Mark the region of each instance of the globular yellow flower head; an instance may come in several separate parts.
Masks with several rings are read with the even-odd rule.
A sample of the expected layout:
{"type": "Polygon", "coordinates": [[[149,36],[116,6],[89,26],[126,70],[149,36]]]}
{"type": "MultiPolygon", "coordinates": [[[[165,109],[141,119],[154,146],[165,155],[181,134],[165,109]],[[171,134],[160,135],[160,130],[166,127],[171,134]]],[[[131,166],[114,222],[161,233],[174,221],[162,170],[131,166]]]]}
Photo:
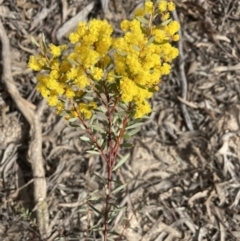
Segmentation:
{"type": "Polygon", "coordinates": [[[175,9],[175,4],[172,2],[168,2],[168,7],[167,5],[168,11],[174,11],[175,9]]]}
{"type": "Polygon", "coordinates": [[[61,48],[58,46],[53,45],[55,44],[50,44],[49,46],[51,54],[55,57],[59,57],[61,54],[61,48]]]}
{"type": "Polygon", "coordinates": [[[151,1],[146,1],[143,7],[135,11],[136,18],[130,21],[124,20],[121,24],[121,28],[124,32],[124,36],[113,41],[113,46],[116,51],[114,57],[115,71],[117,75],[122,76],[120,83],[120,89],[123,102],[127,103],[132,102],[135,104],[135,118],[140,118],[144,115],[149,113],[151,109],[149,105],[146,101],[152,96],[152,89],[154,89],[159,82],[162,75],[166,75],[170,73],[171,66],[169,64],[178,54],[178,50],[169,43],[172,41],[177,41],[180,36],[176,34],[179,29],[179,23],[170,19],[170,14],[169,12],[174,10],[175,5],[171,2],[160,0],[156,5],[151,1]],[[160,12],[163,21],[168,20],[168,23],[164,23],[163,25],[154,25],[153,20],[156,14],[160,12]]]}
{"type": "Polygon", "coordinates": [[[168,6],[167,1],[163,0],[161,0],[158,5],[158,8],[160,12],[165,12],[167,9],[167,4],[168,6]]]}
{"type": "Polygon", "coordinates": [[[43,69],[46,66],[47,62],[46,58],[45,57],[41,55],[36,55],[38,56],[30,56],[29,62],[28,63],[28,67],[35,71],[39,71],[43,69]]]}
{"type": "Polygon", "coordinates": [[[144,7],[144,13],[147,14],[152,14],[153,12],[153,2],[149,1],[146,1],[144,7]]]}
{"type": "Polygon", "coordinates": [[[62,45],[58,46],[51,44],[47,47],[43,49],[40,55],[30,57],[28,66],[35,71],[39,71],[44,70],[44,73],[39,74],[37,78],[38,82],[37,89],[48,102],[49,106],[55,106],[59,114],[64,111],[68,112],[67,119],[77,117],[80,115],[85,119],[89,119],[98,108],[100,104],[105,102],[97,100],[104,94],[108,98],[113,98],[112,103],[116,100],[131,106],[134,113],[134,118],[139,118],[151,112],[151,108],[148,102],[157,86],[162,76],[170,73],[172,60],[178,56],[178,49],[172,46],[171,42],[179,40],[178,32],[180,28],[179,22],[171,20],[170,12],[175,10],[175,6],[173,2],[164,0],[152,1],[147,0],[142,8],[135,10],[133,20],[123,20],[120,25],[124,36],[116,38],[111,37],[114,28],[105,20],[100,20],[94,19],[87,23],[83,22],[79,23],[76,30],[69,34],[69,40],[72,45],[62,45]],[[155,24],[154,19],[158,14],[163,22],[157,25],[155,24]]]}

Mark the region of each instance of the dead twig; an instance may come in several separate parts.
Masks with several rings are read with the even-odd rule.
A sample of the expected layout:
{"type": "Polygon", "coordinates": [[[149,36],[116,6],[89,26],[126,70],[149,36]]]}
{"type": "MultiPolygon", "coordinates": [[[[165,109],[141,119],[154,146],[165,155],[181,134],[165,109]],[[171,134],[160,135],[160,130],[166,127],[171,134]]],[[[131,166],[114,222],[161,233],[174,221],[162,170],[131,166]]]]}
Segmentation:
{"type": "Polygon", "coordinates": [[[59,41],[63,36],[68,35],[70,31],[76,27],[78,23],[83,21],[87,21],[87,17],[89,13],[90,13],[94,6],[94,2],[89,3],[84,9],[77,14],[66,22],[67,23],[64,23],[62,27],[58,29],[57,34],[56,36],[59,41]]]}
{"type": "Polygon", "coordinates": [[[47,191],[45,175],[43,162],[42,155],[42,132],[41,125],[39,117],[43,109],[42,103],[38,109],[32,104],[23,98],[21,96],[14,82],[12,77],[10,51],[10,47],[9,40],[1,21],[0,22],[0,40],[2,44],[2,48],[3,78],[3,82],[7,90],[17,107],[23,115],[27,120],[31,127],[31,139],[29,147],[29,160],[32,166],[33,175],[34,179],[34,200],[37,207],[36,212],[37,220],[40,233],[43,239],[47,236],[49,232],[48,227],[49,218],[48,209],[46,201],[46,195],[47,191]]]}
{"type": "MultiPolygon", "coordinates": [[[[185,72],[184,56],[182,42],[182,35],[181,30],[179,30],[180,40],[178,41],[179,57],[179,66],[181,81],[181,86],[182,100],[188,101],[187,100],[187,91],[188,87],[187,84],[187,80],[185,72]]],[[[189,114],[186,106],[187,105],[182,102],[181,103],[181,107],[184,119],[189,130],[192,131],[193,129],[193,125],[189,114]]],[[[173,16],[176,21],[180,22],[176,11],[173,11],[173,16]]]]}

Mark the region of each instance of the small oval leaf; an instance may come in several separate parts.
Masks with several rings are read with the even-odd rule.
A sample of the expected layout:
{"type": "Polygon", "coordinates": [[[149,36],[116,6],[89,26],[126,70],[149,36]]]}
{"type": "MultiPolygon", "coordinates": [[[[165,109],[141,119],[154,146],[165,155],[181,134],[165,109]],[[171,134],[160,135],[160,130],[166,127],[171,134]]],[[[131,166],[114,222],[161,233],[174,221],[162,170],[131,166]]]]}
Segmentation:
{"type": "Polygon", "coordinates": [[[134,135],[141,130],[141,128],[137,128],[135,129],[134,129],[126,134],[130,135],[128,136],[133,136],[134,135]]]}
{"type": "Polygon", "coordinates": [[[136,19],[140,22],[144,24],[148,24],[150,22],[144,18],[140,16],[136,16],[136,19]]]}
{"type": "Polygon", "coordinates": [[[143,125],[143,123],[141,122],[137,123],[136,123],[127,127],[126,130],[136,128],[134,127],[139,127],[143,125]]]}
{"type": "Polygon", "coordinates": [[[155,36],[151,36],[146,45],[147,48],[152,42],[153,44],[153,42],[155,38],[155,36]]]}
{"type": "Polygon", "coordinates": [[[86,136],[81,136],[80,139],[84,141],[90,141],[90,138],[86,136]]]}
{"type": "Polygon", "coordinates": [[[169,19],[161,23],[161,26],[165,26],[166,25],[172,21],[172,19],[169,19]]]}
{"type": "Polygon", "coordinates": [[[101,133],[105,133],[105,131],[99,126],[95,125],[91,125],[91,129],[92,128],[95,130],[100,132],[101,133]]]}
{"type": "Polygon", "coordinates": [[[126,162],[130,155],[129,153],[123,157],[117,164],[113,169],[114,172],[116,170],[126,162]]]}

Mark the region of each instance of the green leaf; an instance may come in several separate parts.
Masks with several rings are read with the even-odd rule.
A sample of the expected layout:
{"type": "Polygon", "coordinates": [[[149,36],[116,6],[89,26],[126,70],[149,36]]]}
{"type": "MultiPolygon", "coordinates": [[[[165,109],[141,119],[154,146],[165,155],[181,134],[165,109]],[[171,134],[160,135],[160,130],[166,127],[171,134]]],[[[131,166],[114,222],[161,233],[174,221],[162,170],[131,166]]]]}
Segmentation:
{"type": "Polygon", "coordinates": [[[138,87],[142,89],[146,89],[144,86],[137,83],[135,83],[138,87]]]}
{"type": "Polygon", "coordinates": [[[124,57],[128,55],[126,52],[122,51],[118,51],[118,55],[119,54],[124,57]]]}
{"type": "Polygon", "coordinates": [[[117,214],[113,215],[110,215],[110,216],[107,222],[108,223],[112,222],[114,218],[116,215],[117,214]]]}
{"type": "MultiPolygon", "coordinates": [[[[151,118],[147,115],[145,115],[140,118],[142,119],[147,119],[151,118]]],[[[154,110],[151,112],[156,112],[154,110]]]]}
{"type": "Polygon", "coordinates": [[[133,136],[134,135],[141,130],[141,128],[137,128],[135,129],[134,129],[126,134],[130,135],[128,136],[133,136]]]}
{"type": "Polygon", "coordinates": [[[47,51],[47,48],[46,41],[44,33],[42,33],[42,41],[44,49],[44,53],[48,52],[47,51]]]}
{"type": "Polygon", "coordinates": [[[152,93],[158,92],[159,91],[154,88],[148,88],[148,91],[152,93]]]}
{"type": "Polygon", "coordinates": [[[129,143],[124,143],[120,145],[122,146],[120,147],[130,148],[134,146],[133,144],[129,143]]]}
{"type": "MultiPolygon", "coordinates": [[[[99,190],[95,190],[93,191],[88,195],[92,196],[95,195],[98,191],[99,190]]],[[[90,182],[91,184],[91,181],[90,182]]]]}
{"type": "Polygon", "coordinates": [[[86,136],[81,136],[80,139],[84,141],[90,141],[90,138],[86,136]]]}
{"type": "Polygon", "coordinates": [[[101,176],[100,177],[97,173],[93,172],[94,175],[100,179],[106,184],[107,184],[107,180],[104,180],[101,176]]]}
{"type": "Polygon", "coordinates": [[[96,212],[101,215],[102,215],[102,213],[92,205],[89,203],[89,206],[96,212]]]}
{"type": "Polygon", "coordinates": [[[71,79],[67,79],[66,82],[69,86],[70,85],[73,83],[73,80],[71,79]]]}
{"type": "Polygon", "coordinates": [[[119,118],[116,114],[113,119],[112,123],[115,124],[116,122],[119,118]]]}
{"type": "Polygon", "coordinates": [[[73,118],[71,118],[67,121],[72,122],[74,122],[79,118],[75,117],[73,118]]]}
{"type": "Polygon", "coordinates": [[[75,61],[72,59],[68,58],[67,60],[70,64],[74,66],[78,66],[79,64],[75,61]]]}
{"type": "Polygon", "coordinates": [[[136,16],[136,19],[140,22],[144,24],[148,24],[150,22],[144,18],[140,16],[136,16]]]}
{"type": "Polygon", "coordinates": [[[83,97],[88,93],[85,91],[81,93],[76,97],[74,99],[77,103],[81,102],[83,97]]]}
{"type": "Polygon", "coordinates": [[[42,33],[42,39],[43,43],[46,43],[46,41],[44,33],[42,33]]]}
{"type": "Polygon", "coordinates": [[[101,147],[104,142],[104,139],[102,138],[98,140],[99,147],[100,145],[101,147]]]}
{"type": "Polygon", "coordinates": [[[110,193],[108,188],[107,187],[105,191],[107,196],[108,194],[109,196],[109,192],[110,193]]]}
{"type": "MultiPolygon", "coordinates": [[[[111,74],[111,76],[115,78],[120,79],[124,76],[120,75],[117,75],[111,74]]],[[[115,85],[115,83],[111,83],[110,85],[115,85]]]]}
{"type": "Polygon", "coordinates": [[[81,213],[86,213],[86,205],[82,205],[80,209],[78,209],[78,212],[81,213]]]}
{"type": "Polygon", "coordinates": [[[80,124],[79,127],[83,130],[87,129],[85,128],[84,125],[80,124]]]}
{"type": "Polygon", "coordinates": [[[133,45],[133,49],[139,52],[140,50],[140,49],[137,45],[133,45]]]}
{"type": "Polygon", "coordinates": [[[80,128],[80,125],[71,123],[69,123],[69,126],[76,128],[80,128]]]}
{"type": "Polygon", "coordinates": [[[101,113],[106,113],[107,111],[106,107],[104,106],[100,106],[99,109],[103,112],[101,113]]]}
{"type": "Polygon", "coordinates": [[[87,100],[92,101],[94,98],[91,96],[85,95],[83,98],[87,100]]]}
{"type": "Polygon", "coordinates": [[[168,40],[163,40],[161,43],[155,42],[156,45],[161,45],[165,44],[169,42],[168,40]]]}
{"type": "Polygon", "coordinates": [[[85,152],[87,152],[87,153],[99,155],[101,153],[99,152],[94,150],[90,150],[85,152]]]}
{"type": "MultiPolygon", "coordinates": [[[[115,97],[115,93],[116,93],[118,89],[118,85],[114,82],[115,83],[112,83],[108,86],[109,94],[110,97],[115,97]],[[111,93],[113,94],[110,94],[111,93]]],[[[114,100],[115,102],[115,99],[114,100]]]]}
{"type": "Polygon", "coordinates": [[[125,112],[127,111],[121,111],[114,114],[120,117],[125,117],[127,113],[125,112]]]}
{"type": "Polygon", "coordinates": [[[140,122],[138,123],[136,123],[127,127],[126,130],[135,128],[136,127],[142,126],[144,123],[140,122]]]}
{"type": "Polygon", "coordinates": [[[116,204],[109,202],[110,205],[114,207],[114,209],[108,212],[111,213],[116,213],[122,210],[126,209],[126,207],[124,206],[116,206],[116,204]]]}
{"type": "Polygon", "coordinates": [[[166,25],[172,21],[172,19],[169,19],[161,23],[161,26],[165,26],[166,25]]]}
{"type": "Polygon", "coordinates": [[[155,36],[151,36],[146,45],[144,46],[148,47],[152,42],[153,44],[153,42],[155,38],[155,36]]]}
{"type": "Polygon", "coordinates": [[[100,224],[96,224],[96,225],[89,227],[91,231],[95,232],[96,231],[102,231],[102,228],[98,225],[100,224]]]}
{"type": "Polygon", "coordinates": [[[119,134],[119,128],[115,128],[113,125],[111,131],[112,129],[112,133],[110,133],[114,135],[112,135],[115,140],[116,136],[120,135],[119,134]]]}
{"type": "Polygon", "coordinates": [[[63,111],[62,111],[60,115],[63,116],[67,115],[69,113],[65,111],[65,110],[63,111]]]}
{"type": "Polygon", "coordinates": [[[94,228],[90,227],[91,231],[95,232],[98,231],[102,231],[102,229],[103,228],[99,227],[94,228]]]}
{"type": "Polygon", "coordinates": [[[34,37],[31,36],[31,38],[32,44],[38,46],[36,47],[40,47],[40,46],[37,42],[34,37]]]}
{"type": "MultiPolygon", "coordinates": [[[[116,241],[117,239],[116,238],[119,237],[119,233],[115,232],[115,231],[113,231],[112,232],[110,231],[108,233],[111,234],[111,236],[118,236],[116,238],[110,238],[108,237],[108,241],[116,241]]],[[[110,236],[110,235],[109,236],[110,236]]]]}
{"type": "Polygon", "coordinates": [[[107,121],[107,117],[106,114],[103,113],[99,111],[96,111],[97,118],[98,117],[102,118],[102,119],[107,121]]]}
{"type": "Polygon", "coordinates": [[[88,200],[94,201],[99,199],[101,197],[97,196],[91,196],[88,200]]]}
{"type": "Polygon", "coordinates": [[[126,162],[130,155],[129,153],[123,157],[117,164],[113,169],[114,172],[116,170],[126,162]]]}
{"type": "Polygon", "coordinates": [[[90,120],[89,124],[92,125],[95,119],[97,118],[95,114],[93,114],[90,120]]]}
{"type": "Polygon", "coordinates": [[[112,190],[112,194],[116,193],[123,189],[127,184],[127,183],[120,186],[113,191],[112,190]]]}
{"type": "Polygon", "coordinates": [[[129,140],[131,136],[126,133],[123,135],[124,140],[129,140]]]}
{"type": "Polygon", "coordinates": [[[105,133],[105,131],[99,126],[95,125],[91,125],[91,129],[92,128],[95,130],[100,132],[101,133],[105,133]]]}

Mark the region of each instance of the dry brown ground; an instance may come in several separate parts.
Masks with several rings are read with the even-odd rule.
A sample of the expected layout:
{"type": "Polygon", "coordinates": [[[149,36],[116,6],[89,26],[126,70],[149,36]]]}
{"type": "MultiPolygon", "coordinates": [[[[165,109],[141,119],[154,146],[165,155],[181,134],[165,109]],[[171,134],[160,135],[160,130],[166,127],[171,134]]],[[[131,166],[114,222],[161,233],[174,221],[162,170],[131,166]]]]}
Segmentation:
{"type": "MultiPolygon", "coordinates": [[[[110,229],[119,232],[123,230],[125,218],[131,219],[129,227],[125,229],[123,240],[137,241],[204,240],[223,241],[240,240],[240,209],[239,205],[240,193],[240,76],[240,6],[238,0],[191,0],[189,1],[176,1],[177,11],[173,17],[180,20],[182,28],[182,37],[179,43],[180,55],[174,64],[172,74],[161,82],[160,91],[152,100],[154,111],[143,127],[141,133],[133,139],[134,147],[131,151],[131,161],[125,164],[117,174],[115,179],[128,184],[127,188],[118,193],[116,201],[127,209],[119,212],[110,229]]],[[[92,172],[103,175],[105,166],[100,159],[85,153],[88,147],[78,139],[82,131],[71,129],[64,120],[56,115],[41,99],[34,89],[36,82],[35,75],[25,66],[30,54],[36,53],[36,49],[31,45],[30,35],[38,39],[43,31],[48,42],[63,43],[70,27],[74,27],[76,22],[93,18],[106,18],[114,25],[115,33],[119,34],[119,23],[122,19],[130,17],[132,12],[141,1],[125,0],[105,1],[104,12],[101,6],[101,1],[55,0],[44,1],[30,0],[0,0],[0,17],[3,25],[0,29],[1,48],[0,118],[0,239],[5,241],[26,240],[40,240],[39,228],[32,213],[36,210],[34,198],[46,196],[49,215],[42,215],[50,220],[42,224],[49,234],[45,240],[85,240],[88,219],[91,226],[101,223],[103,217],[96,212],[89,212],[91,217],[87,219],[85,202],[87,194],[95,190],[99,190],[99,195],[104,195],[104,185],[92,172]],[[10,43],[10,53],[5,44],[8,39],[10,43]],[[39,154],[41,143],[43,159],[39,154]],[[46,178],[36,178],[42,175],[43,170],[46,178]],[[4,38],[4,28],[7,34],[4,38]]],[[[97,231],[93,232],[88,229],[88,240],[101,240],[101,234],[97,231]]],[[[94,205],[98,210],[102,210],[104,203],[95,201],[94,205]]],[[[45,206],[40,210],[47,210],[45,206]]]]}

